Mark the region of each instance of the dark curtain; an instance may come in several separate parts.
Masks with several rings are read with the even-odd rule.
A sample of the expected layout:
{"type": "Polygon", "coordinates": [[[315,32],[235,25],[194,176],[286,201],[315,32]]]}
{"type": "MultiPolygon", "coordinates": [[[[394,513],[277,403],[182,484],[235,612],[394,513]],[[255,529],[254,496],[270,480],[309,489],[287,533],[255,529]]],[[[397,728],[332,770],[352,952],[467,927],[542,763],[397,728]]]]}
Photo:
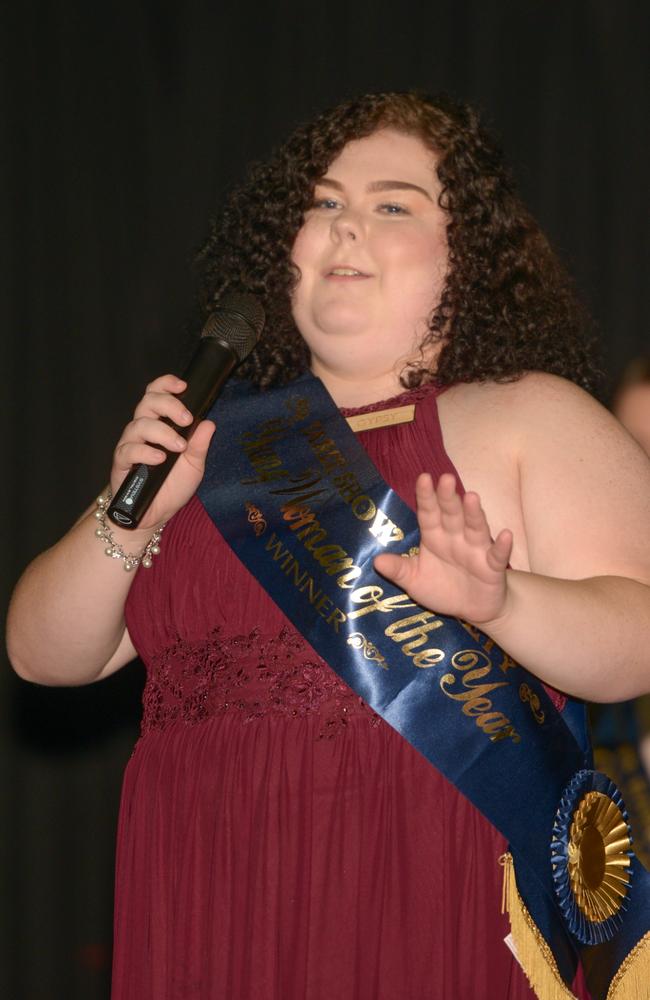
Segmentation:
{"type": "MultiPolygon", "coordinates": [[[[217,2],[176,4],[138,0],[99,4],[34,0],[3,8],[1,27],[2,121],[0,263],[5,474],[2,501],[4,596],[27,561],[61,534],[105,484],[114,441],[148,379],[167,370],[179,370],[190,348],[195,312],[191,257],[205,235],[211,209],[248,161],[262,155],[299,120],[348,95],[371,89],[445,90],[479,104],[503,139],[524,195],[572,271],[602,333],[607,369],[615,376],[627,359],[649,349],[644,306],[648,275],[648,6],[628,0],[573,0],[563,3],[522,0],[435,0],[427,4],[358,1],[349,5],[217,2]]],[[[111,929],[112,857],[121,773],[136,735],[142,672],[137,664],[99,685],[71,690],[37,688],[2,670],[2,794],[1,995],[16,1000],[91,1000],[108,997],[111,929]]]]}

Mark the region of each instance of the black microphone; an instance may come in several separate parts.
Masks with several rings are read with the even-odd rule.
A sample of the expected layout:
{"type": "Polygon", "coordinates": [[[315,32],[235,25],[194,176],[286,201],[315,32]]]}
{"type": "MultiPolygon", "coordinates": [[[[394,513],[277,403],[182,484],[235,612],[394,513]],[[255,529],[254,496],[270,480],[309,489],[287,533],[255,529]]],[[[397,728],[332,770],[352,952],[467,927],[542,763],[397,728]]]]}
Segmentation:
{"type": "MultiPolygon", "coordinates": [[[[210,409],[234,368],[246,358],[256,345],[265,322],[264,310],[257,298],[251,294],[226,294],[205,323],[198,348],[183,376],[187,384],[186,389],[178,397],[195,418],[189,427],[180,427],[164,416],[160,418],[170,425],[184,438],[188,438],[197,424],[210,409]]],[[[141,464],[134,466],[121,485],[107,510],[107,515],[114,524],[129,529],[136,528],[181,453],[168,451],[157,443],[155,447],[165,452],[167,457],[161,464],[152,466],[141,464]]]]}

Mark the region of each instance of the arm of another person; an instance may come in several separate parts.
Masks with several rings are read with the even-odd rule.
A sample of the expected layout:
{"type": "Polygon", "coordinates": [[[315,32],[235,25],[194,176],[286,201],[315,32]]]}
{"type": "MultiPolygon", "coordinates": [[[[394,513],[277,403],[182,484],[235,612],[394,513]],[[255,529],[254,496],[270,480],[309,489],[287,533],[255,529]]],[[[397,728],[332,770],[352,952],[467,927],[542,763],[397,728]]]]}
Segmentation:
{"type": "MultiPolygon", "coordinates": [[[[90,509],[55,546],[35,558],[18,582],[10,606],[7,624],[7,647],[13,667],[22,678],[43,684],[79,685],[103,678],[132,660],[136,653],[125,626],[124,607],[135,573],[123,571],[121,562],[105,557],[104,546],[94,534],[98,523],[90,509]]],[[[151,383],[115,449],[110,481],[114,493],[134,463],[158,464],[166,455],[154,446],[160,445],[181,455],[136,531],[127,531],[112,527],[114,536],[127,552],[141,552],[155,529],[170,518],[194,493],[203,474],[206,453],[215,426],[210,422],[200,423],[187,443],[170,426],[159,419],[162,415],[172,418],[179,426],[190,424],[191,418],[183,404],[173,395],[186,387],[183,381],[168,374],[151,383]]]]}
{"type": "Polygon", "coordinates": [[[507,568],[512,550],[512,533],[504,528],[493,542],[477,495],[469,492],[461,501],[451,476],[442,476],[436,490],[426,474],[418,480],[418,514],[421,531],[420,555],[411,560],[382,555],[375,561],[378,569],[423,605],[474,623],[541,679],[570,694],[595,701],[620,701],[650,690],[650,462],[612,416],[582,390],[554,376],[531,374],[508,386],[495,387],[501,395],[503,433],[510,441],[513,462],[517,465],[530,571],[507,568]]]}

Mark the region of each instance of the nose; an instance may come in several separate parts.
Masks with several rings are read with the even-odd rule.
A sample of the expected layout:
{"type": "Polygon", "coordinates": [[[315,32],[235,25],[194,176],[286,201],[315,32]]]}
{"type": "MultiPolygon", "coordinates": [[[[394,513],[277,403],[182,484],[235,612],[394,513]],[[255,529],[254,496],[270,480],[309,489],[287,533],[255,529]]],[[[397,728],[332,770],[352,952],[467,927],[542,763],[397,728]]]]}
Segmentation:
{"type": "Polygon", "coordinates": [[[339,213],[332,221],[331,227],[333,237],[341,242],[353,242],[358,240],[362,235],[362,225],[359,216],[348,208],[339,213]]]}

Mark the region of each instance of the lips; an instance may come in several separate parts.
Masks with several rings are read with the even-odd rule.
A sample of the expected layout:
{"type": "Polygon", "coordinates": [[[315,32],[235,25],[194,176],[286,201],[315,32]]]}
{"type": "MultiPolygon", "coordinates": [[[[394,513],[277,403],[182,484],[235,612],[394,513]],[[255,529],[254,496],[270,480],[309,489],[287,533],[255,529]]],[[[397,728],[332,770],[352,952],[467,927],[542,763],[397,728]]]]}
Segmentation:
{"type": "Polygon", "coordinates": [[[371,276],[368,273],[364,272],[353,266],[345,264],[331,266],[323,273],[326,278],[332,277],[335,278],[367,278],[371,276]]]}

